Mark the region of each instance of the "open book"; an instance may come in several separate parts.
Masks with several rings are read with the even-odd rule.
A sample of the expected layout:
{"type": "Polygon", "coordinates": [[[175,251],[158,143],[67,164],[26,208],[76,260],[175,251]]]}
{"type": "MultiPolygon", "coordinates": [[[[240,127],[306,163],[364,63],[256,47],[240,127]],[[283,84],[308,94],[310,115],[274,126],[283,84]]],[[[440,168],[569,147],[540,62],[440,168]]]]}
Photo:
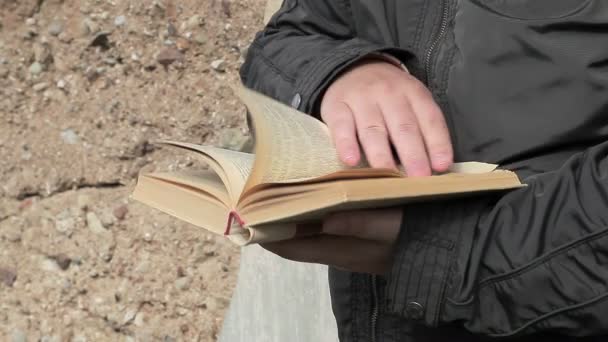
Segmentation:
{"type": "Polygon", "coordinates": [[[511,189],[523,186],[516,175],[510,171],[496,170],[496,166],[479,163],[455,164],[449,173],[427,177],[408,178],[400,171],[362,167],[346,168],[339,160],[327,127],[316,119],[253,91],[240,87],[236,91],[249,110],[253,125],[255,140],[255,155],[207,146],[175,142],[164,142],[163,144],[197,154],[209,166],[210,170],[186,170],[178,172],[141,174],[132,197],[150,206],[215,233],[225,235],[238,245],[276,241],[293,238],[307,232],[298,231],[299,224],[319,221],[329,213],[337,211],[394,206],[416,201],[422,201],[481,192],[511,189]]]}

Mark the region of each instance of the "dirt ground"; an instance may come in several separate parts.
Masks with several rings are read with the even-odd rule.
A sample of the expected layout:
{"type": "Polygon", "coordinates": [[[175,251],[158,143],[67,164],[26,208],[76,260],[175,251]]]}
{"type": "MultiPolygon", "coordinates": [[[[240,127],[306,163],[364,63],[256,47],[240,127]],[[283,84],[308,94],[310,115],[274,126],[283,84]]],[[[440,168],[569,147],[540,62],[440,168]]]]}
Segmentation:
{"type": "Polygon", "coordinates": [[[235,100],[228,85],[237,78],[237,71],[251,38],[261,26],[264,0],[0,0],[0,341],[79,341],[214,341],[221,328],[221,321],[235,283],[238,265],[238,250],[226,241],[128,199],[138,172],[204,166],[195,158],[158,148],[151,143],[158,139],[171,139],[241,148],[247,141],[243,107],[235,100]]]}

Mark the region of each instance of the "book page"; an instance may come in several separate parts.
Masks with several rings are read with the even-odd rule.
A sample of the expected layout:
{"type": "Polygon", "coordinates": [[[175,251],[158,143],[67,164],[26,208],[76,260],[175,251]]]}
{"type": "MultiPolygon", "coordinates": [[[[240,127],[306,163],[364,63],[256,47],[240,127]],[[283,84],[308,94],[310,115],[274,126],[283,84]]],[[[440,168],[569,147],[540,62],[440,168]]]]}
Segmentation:
{"type": "Polygon", "coordinates": [[[204,146],[195,144],[170,141],[165,141],[164,144],[186,149],[199,153],[203,158],[214,170],[222,179],[234,204],[242,193],[253,166],[254,162],[254,155],[252,154],[218,148],[210,146],[204,146]]]}
{"type": "Polygon", "coordinates": [[[515,173],[503,170],[484,173],[453,173],[429,177],[405,178],[377,178],[342,180],[331,182],[304,184],[287,184],[255,191],[239,210],[239,215],[251,226],[284,222],[305,222],[311,219],[320,219],[329,213],[339,211],[389,207],[415,202],[436,200],[456,195],[465,196],[488,191],[502,191],[524,187],[515,173]]]}
{"type": "Polygon", "coordinates": [[[254,171],[247,185],[247,189],[259,184],[270,183],[294,183],[316,178],[347,169],[340,161],[326,125],[318,120],[270,98],[242,87],[236,90],[239,96],[249,109],[253,120],[256,143],[256,157],[254,171]]]}
{"type": "Polygon", "coordinates": [[[197,185],[196,189],[183,183],[174,183],[174,177],[181,178],[177,175],[163,174],[141,175],[131,197],[136,200],[151,207],[162,211],[177,218],[219,235],[223,235],[230,209],[212,193],[211,189],[221,189],[222,185],[218,178],[210,177],[199,177],[194,181],[197,185]],[[201,187],[208,191],[197,189],[202,184],[206,185],[201,187]]]}

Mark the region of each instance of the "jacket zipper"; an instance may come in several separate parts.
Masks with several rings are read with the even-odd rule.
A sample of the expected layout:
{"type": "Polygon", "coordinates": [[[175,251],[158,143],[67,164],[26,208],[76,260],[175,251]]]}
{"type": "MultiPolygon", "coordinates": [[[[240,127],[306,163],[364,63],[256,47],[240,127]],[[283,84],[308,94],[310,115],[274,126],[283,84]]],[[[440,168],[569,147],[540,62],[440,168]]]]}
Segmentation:
{"type": "Polygon", "coordinates": [[[427,85],[429,85],[429,82],[432,66],[431,64],[433,56],[436,51],[440,41],[442,40],[444,36],[447,31],[449,15],[449,11],[448,0],[441,0],[442,12],[442,17],[439,32],[435,36],[429,48],[425,57],[424,63],[425,71],[425,80],[427,85]]]}
{"type": "MultiPolygon", "coordinates": [[[[429,48],[425,57],[425,77],[427,85],[428,85],[429,80],[432,67],[431,64],[432,58],[436,50],[439,43],[443,38],[447,31],[449,16],[449,11],[448,0],[442,0],[442,17],[439,31],[435,36],[429,48]]],[[[377,342],[377,322],[379,314],[379,299],[377,287],[377,275],[371,275],[372,299],[372,306],[370,318],[371,338],[371,342],[377,342]]]]}
{"type": "Polygon", "coordinates": [[[379,313],[379,303],[377,285],[377,275],[371,275],[372,299],[371,320],[370,324],[371,330],[370,334],[371,336],[371,342],[376,342],[377,324],[378,317],[379,313]]]}

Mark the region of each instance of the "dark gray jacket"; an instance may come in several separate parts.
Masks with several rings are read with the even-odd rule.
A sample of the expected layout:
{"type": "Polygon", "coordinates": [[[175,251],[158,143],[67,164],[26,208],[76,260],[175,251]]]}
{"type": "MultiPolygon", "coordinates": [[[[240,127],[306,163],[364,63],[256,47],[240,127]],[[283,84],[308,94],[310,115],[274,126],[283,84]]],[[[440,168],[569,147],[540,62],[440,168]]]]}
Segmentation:
{"type": "Polygon", "coordinates": [[[392,270],[385,278],[331,271],[334,310],[343,341],[483,341],[493,337],[514,337],[516,341],[564,341],[588,339],[607,340],[599,335],[608,334],[608,72],[608,0],[285,0],[281,9],[253,42],[241,74],[245,84],[309,113],[316,113],[325,88],[345,67],[374,51],[386,51],[401,59],[414,75],[426,83],[447,117],[457,161],[475,160],[495,163],[517,171],[529,187],[498,196],[494,195],[407,207],[392,270]]]}

